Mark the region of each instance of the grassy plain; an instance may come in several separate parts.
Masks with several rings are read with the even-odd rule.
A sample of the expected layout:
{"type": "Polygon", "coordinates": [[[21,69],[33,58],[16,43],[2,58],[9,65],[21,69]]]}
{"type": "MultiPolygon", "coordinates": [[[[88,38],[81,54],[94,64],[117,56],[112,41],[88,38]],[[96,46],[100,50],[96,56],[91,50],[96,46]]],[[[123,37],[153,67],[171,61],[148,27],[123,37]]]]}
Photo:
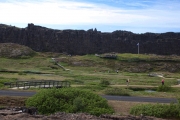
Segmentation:
{"type": "Polygon", "coordinates": [[[9,58],[0,58],[0,85],[3,90],[7,88],[2,86],[4,82],[10,82],[18,80],[52,80],[69,81],[73,87],[80,87],[83,89],[88,89],[93,91],[99,94],[105,94],[104,90],[105,91],[110,88],[127,89],[126,82],[127,79],[130,79],[130,81],[127,92],[129,96],[134,96],[169,97],[176,97],[179,95],[180,91],[179,87],[177,87],[178,81],[177,81],[180,77],[179,70],[177,69],[177,65],[180,60],[180,56],[161,56],[155,55],[133,54],[117,54],[117,59],[110,59],[98,57],[94,55],[71,56],[55,53],[37,53],[34,57],[24,58],[15,58],[17,59],[9,58]],[[161,84],[161,79],[165,79],[165,84],[173,87],[173,90],[166,92],[146,92],[146,90],[156,90],[161,84]],[[98,86],[102,80],[110,82],[110,86],[106,87],[98,86]],[[54,61],[50,58],[56,58],[59,64],[69,70],[65,71],[54,63],[54,61]],[[150,76],[150,74],[161,75],[160,77],[156,76],[150,76]],[[172,68],[177,70],[174,72],[170,71],[172,68]]]}
{"type": "MultiPolygon", "coordinates": [[[[180,85],[178,85],[178,81],[180,78],[180,67],[178,66],[180,61],[180,56],[163,56],[153,55],[131,54],[117,54],[117,59],[110,59],[98,57],[94,55],[72,56],[55,53],[37,53],[34,57],[20,58],[12,59],[14,58],[0,58],[0,89],[10,89],[4,85],[5,82],[9,82],[25,80],[31,81],[32,80],[52,80],[69,81],[72,87],[78,87],[92,91],[98,94],[104,94],[111,93],[108,91],[112,91],[112,93],[117,93],[117,95],[139,96],[162,97],[172,98],[176,98],[180,97],[180,85]],[[165,92],[160,92],[156,91],[161,84],[161,79],[165,79],[165,85],[171,86],[173,88],[169,91],[165,92]],[[59,64],[69,70],[65,71],[54,63],[54,61],[50,58],[56,58],[59,64]],[[107,86],[102,86],[99,84],[103,81],[107,81],[111,84],[107,86]],[[126,79],[130,79],[129,87],[126,84],[126,79]],[[146,90],[151,90],[154,92],[149,92],[146,90]]],[[[128,114],[129,109],[134,105],[139,104],[139,103],[119,101],[108,101],[110,105],[114,108],[117,114],[128,114]]],[[[0,101],[5,100],[3,97],[0,97],[0,101]]],[[[20,98],[14,98],[11,100],[15,101],[20,98]]],[[[17,104],[23,104],[23,101],[19,101],[21,102],[17,104]]],[[[37,89],[30,89],[33,90],[39,90],[37,89]]],[[[10,97],[4,97],[8,99],[10,97]]]]}

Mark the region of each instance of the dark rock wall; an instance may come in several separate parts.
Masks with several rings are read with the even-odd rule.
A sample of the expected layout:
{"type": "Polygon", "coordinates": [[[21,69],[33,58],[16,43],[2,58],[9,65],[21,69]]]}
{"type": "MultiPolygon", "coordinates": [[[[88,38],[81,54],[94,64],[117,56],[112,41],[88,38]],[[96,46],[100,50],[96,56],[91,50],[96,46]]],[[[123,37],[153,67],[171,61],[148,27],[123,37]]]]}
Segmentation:
{"type": "Polygon", "coordinates": [[[38,52],[65,52],[69,54],[77,54],[81,55],[84,54],[105,53],[109,52],[128,53],[138,53],[138,48],[137,43],[140,44],[139,48],[139,52],[145,54],[143,53],[152,54],[169,55],[173,54],[180,55],[180,33],[175,33],[171,32],[159,34],[154,33],[136,34],[126,31],[115,31],[111,33],[102,33],[99,31],[91,29],[87,31],[81,30],[56,30],[34,25],[35,24],[30,24],[25,28],[19,28],[12,26],[8,26],[0,23],[0,43],[7,43],[9,42],[16,43],[27,46],[38,52]]]}

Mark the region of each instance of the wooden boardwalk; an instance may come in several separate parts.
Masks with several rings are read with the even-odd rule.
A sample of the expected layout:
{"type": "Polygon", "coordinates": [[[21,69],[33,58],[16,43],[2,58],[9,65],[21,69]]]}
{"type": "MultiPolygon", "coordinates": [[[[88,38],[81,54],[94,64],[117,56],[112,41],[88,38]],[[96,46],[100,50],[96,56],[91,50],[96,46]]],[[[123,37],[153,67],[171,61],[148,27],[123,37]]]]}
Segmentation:
{"type": "Polygon", "coordinates": [[[43,80],[39,81],[41,80],[37,80],[35,81],[19,81],[7,83],[5,83],[5,85],[10,87],[11,88],[18,89],[22,89],[37,88],[53,88],[53,87],[57,88],[70,87],[70,82],[66,81],[62,81],[50,80],[43,80]]]}

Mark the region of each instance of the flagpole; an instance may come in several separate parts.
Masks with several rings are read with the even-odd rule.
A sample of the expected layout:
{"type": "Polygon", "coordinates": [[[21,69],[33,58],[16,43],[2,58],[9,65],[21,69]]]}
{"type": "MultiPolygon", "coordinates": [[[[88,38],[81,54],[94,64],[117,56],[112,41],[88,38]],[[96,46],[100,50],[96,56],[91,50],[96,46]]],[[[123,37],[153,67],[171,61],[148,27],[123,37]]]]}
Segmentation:
{"type": "Polygon", "coordinates": [[[139,42],[138,44],[138,55],[139,53],[139,42]]]}
{"type": "Polygon", "coordinates": [[[139,53],[139,43],[137,43],[138,49],[138,55],[139,53]]]}

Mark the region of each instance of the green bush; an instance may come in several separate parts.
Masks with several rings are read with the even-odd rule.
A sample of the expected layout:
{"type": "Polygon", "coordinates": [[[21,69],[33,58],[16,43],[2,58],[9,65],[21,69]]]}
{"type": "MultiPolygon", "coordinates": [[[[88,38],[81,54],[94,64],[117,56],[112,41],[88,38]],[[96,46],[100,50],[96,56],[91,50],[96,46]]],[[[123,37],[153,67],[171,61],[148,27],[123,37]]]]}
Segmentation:
{"type": "Polygon", "coordinates": [[[18,75],[28,75],[26,73],[22,72],[18,72],[18,75]]]}
{"type": "Polygon", "coordinates": [[[97,91],[98,93],[101,89],[102,90],[106,88],[98,85],[86,85],[84,86],[79,86],[75,87],[78,88],[82,90],[87,90],[95,92],[97,91]]]}
{"type": "Polygon", "coordinates": [[[133,58],[128,59],[128,62],[137,62],[144,61],[139,58],[135,57],[133,58]]]}
{"type": "Polygon", "coordinates": [[[23,55],[19,58],[24,59],[28,59],[35,55],[35,54],[30,55],[32,56],[28,55],[23,55]]]}
{"type": "Polygon", "coordinates": [[[107,100],[101,97],[100,96],[89,91],[77,89],[78,88],[65,88],[57,89],[53,88],[51,89],[44,89],[39,92],[35,95],[27,99],[26,104],[27,107],[33,106],[38,108],[38,112],[41,114],[51,114],[59,111],[61,112],[74,113],[83,112],[88,113],[99,116],[99,115],[104,114],[110,114],[114,112],[112,108],[108,106],[107,101],[107,100]]]}
{"type": "Polygon", "coordinates": [[[73,84],[84,84],[84,81],[82,80],[67,80],[73,84]]]}
{"type": "Polygon", "coordinates": [[[104,93],[107,95],[115,95],[126,96],[130,96],[129,92],[133,91],[128,89],[123,88],[125,89],[121,88],[109,88],[105,89],[104,93]]]}
{"type": "Polygon", "coordinates": [[[101,86],[105,87],[111,84],[110,83],[110,82],[106,80],[101,80],[99,84],[101,86]]]}
{"type": "Polygon", "coordinates": [[[0,88],[2,88],[6,85],[3,84],[8,83],[15,81],[17,79],[11,78],[13,79],[0,78],[0,88]]]}
{"type": "Polygon", "coordinates": [[[179,102],[178,104],[171,103],[170,105],[166,104],[145,104],[137,105],[131,108],[130,113],[130,114],[137,115],[144,114],[142,115],[149,116],[153,116],[161,118],[180,118],[180,106],[179,102]]]}
{"type": "Polygon", "coordinates": [[[172,90],[172,87],[170,86],[164,85],[160,85],[159,87],[158,85],[157,91],[160,92],[168,92],[172,90]]]}

